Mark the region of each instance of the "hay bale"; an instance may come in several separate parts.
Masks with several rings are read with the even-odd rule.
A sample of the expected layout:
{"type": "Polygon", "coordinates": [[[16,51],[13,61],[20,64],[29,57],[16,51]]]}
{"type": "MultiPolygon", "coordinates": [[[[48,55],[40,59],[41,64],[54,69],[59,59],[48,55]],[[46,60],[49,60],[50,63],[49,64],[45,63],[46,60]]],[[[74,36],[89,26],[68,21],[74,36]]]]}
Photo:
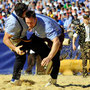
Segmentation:
{"type": "Polygon", "coordinates": [[[73,72],[70,70],[66,70],[61,74],[66,75],[73,75],[73,72]]]}
{"type": "MultiPolygon", "coordinates": [[[[59,72],[63,74],[64,75],[71,75],[79,73],[77,72],[82,72],[83,71],[82,66],[82,60],[69,59],[65,59],[61,61],[60,62],[60,67],[59,72]]],[[[38,56],[37,67],[37,74],[40,74],[38,73],[43,74],[50,74],[52,69],[52,60],[46,68],[45,70],[42,66],[41,68],[41,64],[40,66],[41,62],[39,59],[40,59],[38,56]]],[[[89,64],[89,60],[88,59],[87,66],[87,71],[90,72],[89,70],[90,66],[89,64]]]]}
{"type": "MultiPolygon", "coordinates": [[[[60,66],[59,72],[63,74],[64,75],[69,75],[70,73],[70,76],[73,72],[73,74],[84,71],[82,69],[82,60],[69,60],[65,59],[67,60],[62,60],[60,66]]],[[[90,72],[89,70],[90,66],[89,64],[89,60],[88,59],[87,66],[87,71],[90,72]]]]}

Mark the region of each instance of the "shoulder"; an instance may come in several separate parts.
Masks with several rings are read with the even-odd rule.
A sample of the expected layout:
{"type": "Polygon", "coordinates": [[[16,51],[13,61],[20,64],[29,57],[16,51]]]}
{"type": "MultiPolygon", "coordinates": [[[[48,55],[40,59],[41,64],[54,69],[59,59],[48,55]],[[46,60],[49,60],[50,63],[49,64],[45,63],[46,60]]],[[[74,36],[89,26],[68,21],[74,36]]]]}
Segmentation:
{"type": "Polygon", "coordinates": [[[17,28],[17,23],[18,23],[16,19],[11,15],[5,20],[5,31],[8,31],[13,30],[17,28]]]}
{"type": "Polygon", "coordinates": [[[36,16],[40,22],[44,23],[46,27],[47,25],[49,25],[47,26],[52,25],[56,23],[58,24],[55,20],[47,16],[41,14],[37,14],[37,16],[36,16]]]}
{"type": "Polygon", "coordinates": [[[13,24],[16,24],[17,22],[16,18],[11,15],[5,20],[5,24],[11,24],[9,23],[13,24]]]}

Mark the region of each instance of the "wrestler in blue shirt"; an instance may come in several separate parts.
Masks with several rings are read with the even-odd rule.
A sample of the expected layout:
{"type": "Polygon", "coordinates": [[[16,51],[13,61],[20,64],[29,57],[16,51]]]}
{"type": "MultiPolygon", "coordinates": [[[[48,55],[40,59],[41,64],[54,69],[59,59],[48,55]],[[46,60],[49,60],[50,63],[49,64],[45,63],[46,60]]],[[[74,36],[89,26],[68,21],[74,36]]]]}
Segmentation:
{"type": "Polygon", "coordinates": [[[21,71],[23,68],[24,64],[26,60],[26,51],[25,53],[26,49],[25,51],[24,48],[27,44],[26,42],[22,41],[23,39],[26,35],[28,28],[28,27],[24,20],[25,14],[28,8],[28,6],[23,3],[17,3],[15,6],[14,11],[7,19],[5,22],[5,32],[3,40],[4,44],[11,49],[12,49],[12,52],[13,50],[16,57],[15,60],[16,58],[14,65],[12,78],[11,83],[18,83],[18,85],[20,85],[19,80],[21,75],[21,71]]]}
{"type": "Polygon", "coordinates": [[[18,19],[22,25],[23,29],[23,30],[22,32],[20,36],[21,28],[21,27],[18,21],[17,20],[12,14],[6,19],[5,24],[5,32],[6,32],[11,35],[14,36],[10,38],[15,39],[16,39],[25,37],[28,29],[28,27],[24,21],[23,18],[22,18],[18,16],[17,15],[14,10],[13,14],[18,17],[18,19]]]}
{"type": "MultiPolygon", "coordinates": [[[[32,44],[33,48],[37,49],[35,48],[39,48],[38,51],[40,52],[41,56],[41,58],[43,54],[44,55],[47,53],[46,57],[42,58],[42,62],[41,63],[42,66],[47,66],[52,59],[53,63],[53,66],[52,64],[53,68],[51,74],[50,74],[52,79],[51,80],[51,81],[54,85],[56,82],[56,81],[59,70],[60,63],[58,51],[60,53],[59,49],[62,45],[63,39],[62,31],[63,32],[62,30],[56,21],[47,16],[46,16],[39,14],[35,14],[35,12],[33,11],[27,11],[26,13],[26,17],[25,19],[27,24],[29,28],[29,31],[27,32],[31,31],[35,33],[36,35],[37,33],[39,38],[40,37],[41,39],[46,38],[50,40],[51,42],[52,40],[52,46],[50,51],[45,47],[47,49],[42,48],[44,47],[44,43],[42,46],[42,42],[40,45],[39,43],[38,45],[39,41],[35,41],[35,40],[39,40],[39,39],[35,39],[34,37],[34,40],[31,36],[31,38],[33,45],[32,44]],[[34,43],[37,42],[38,42],[38,43],[34,43]],[[45,52],[48,51],[50,52],[45,52]],[[54,80],[55,82],[53,82],[54,80]]],[[[29,40],[29,36],[28,34],[28,38],[29,40]]]]}

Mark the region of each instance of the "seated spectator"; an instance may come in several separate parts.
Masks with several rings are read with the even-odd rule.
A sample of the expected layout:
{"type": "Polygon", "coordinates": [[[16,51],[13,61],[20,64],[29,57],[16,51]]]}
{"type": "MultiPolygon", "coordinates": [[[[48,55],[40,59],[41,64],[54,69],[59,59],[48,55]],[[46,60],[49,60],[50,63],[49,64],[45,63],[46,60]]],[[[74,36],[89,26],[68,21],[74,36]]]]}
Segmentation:
{"type": "Polygon", "coordinates": [[[62,17],[63,24],[65,22],[67,18],[66,17],[66,13],[64,13],[62,17]]]}
{"type": "Polygon", "coordinates": [[[55,17],[57,14],[56,8],[52,8],[52,12],[55,17]]]}
{"type": "Polygon", "coordinates": [[[3,18],[2,13],[0,10],[0,19],[2,19],[3,18]]]}
{"type": "Polygon", "coordinates": [[[83,7],[81,10],[81,14],[84,15],[85,13],[85,9],[83,7]]]}
{"type": "Polygon", "coordinates": [[[46,15],[52,18],[54,18],[54,16],[51,9],[50,11],[49,9],[49,13],[46,15]]]}
{"type": "Polygon", "coordinates": [[[72,10],[77,9],[76,5],[75,7],[75,2],[72,2],[72,10]]]}
{"type": "Polygon", "coordinates": [[[80,21],[80,23],[83,23],[83,16],[80,11],[79,13],[78,11],[78,17],[77,17],[80,21]]]}
{"type": "Polygon", "coordinates": [[[67,30],[68,34],[68,35],[72,40],[73,36],[74,32],[75,34],[75,25],[73,24],[71,24],[71,27],[67,30]]]}
{"type": "Polygon", "coordinates": [[[77,13],[77,9],[75,9],[72,11],[72,15],[78,14],[77,13]]]}
{"type": "Polygon", "coordinates": [[[86,10],[85,8],[85,13],[86,15],[90,15],[90,11],[88,7],[86,10]]]}
{"type": "Polygon", "coordinates": [[[60,13],[58,16],[58,23],[62,28],[64,24],[62,20],[62,15],[60,13]]]}
{"type": "Polygon", "coordinates": [[[60,3],[62,2],[59,2],[57,8],[61,10],[61,8],[64,6],[60,3]]]}
{"type": "Polygon", "coordinates": [[[66,15],[66,21],[64,22],[64,26],[65,30],[68,30],[71,23],[71,21],[69,19],[69,15],[66,15]]]}
{"type": "Polygon", "coordinates": [[[80,21],[77,17],[77,13],[76,15],[75,13],[74,18],[71,23],[71,24],[78,25],[80,24],[80,21]]]}
{"type": "Polygon", "coordinates": [[[45,6],[47,7],[43,9],[42,12],[42,13],[46,14],[45,13],[48,15],[50,8],[49,6],[45,6]]]}
{"type": "Polygon", "coordinates": [[[69,11],[69,19],[71,22],[74,18],[71,11],[70,13],[69,11]]]}
{"type": "Polygon", "coordinates": [[[90,1],[89,0],[85,0],[84,4],[85,6],[86,7],[89,3],[90,5],[90,1]]]}
{"type": "Polygon", "coordinates": [[[68,8],[72,6],[71,5],[69,1],[68,0],[64,6],[64,8],[68,8]]]}
{"type": "Polygon", "coordinates": [[[60,11],[60,15],[61,13],[63,16],[64,12],[64,8],[62,7],[60,11]]]}

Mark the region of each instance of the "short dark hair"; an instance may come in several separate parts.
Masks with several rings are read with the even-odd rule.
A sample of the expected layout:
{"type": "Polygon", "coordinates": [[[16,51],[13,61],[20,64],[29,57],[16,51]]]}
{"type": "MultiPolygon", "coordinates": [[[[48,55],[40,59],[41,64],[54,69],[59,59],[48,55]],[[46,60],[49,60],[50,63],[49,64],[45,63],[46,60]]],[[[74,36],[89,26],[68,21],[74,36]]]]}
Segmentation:
{"type": "Polygon", "coordinates": [[[31,17],[36,18],[36,15],[34,11],[28,10],[26,13],[26,17],[29,18],[31,17]]]}
{"type": "Polygon", "coordinates": [[[17,15],[21,17],[22,17],[23,12],[27,10],[28,8],[28,6],[26,4],[22,3],[18,3],[16,4],[14,9],[17,15]]]}

